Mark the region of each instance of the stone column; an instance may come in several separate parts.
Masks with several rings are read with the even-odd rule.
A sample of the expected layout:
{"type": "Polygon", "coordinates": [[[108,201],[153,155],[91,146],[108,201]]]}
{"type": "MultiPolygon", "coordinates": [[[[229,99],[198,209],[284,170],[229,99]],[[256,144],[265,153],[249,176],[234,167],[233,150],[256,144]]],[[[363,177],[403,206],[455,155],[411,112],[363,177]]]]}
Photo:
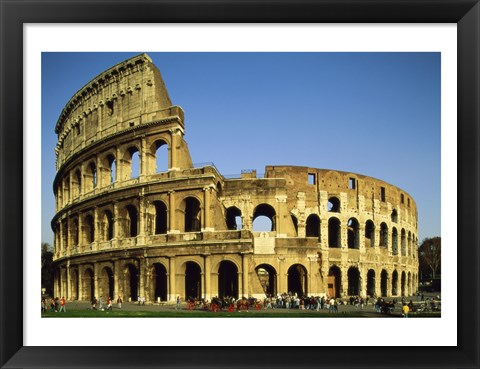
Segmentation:
{"type": "Polygon", "coordinates": [[[203,291],[204,291],[204,298],[210,300],[211,298],[211,257],[209,254],[205,255],[204,256],[204,269],[205,287],[203,291]]]}
{"type": "Polygon", "coordinates": [[[176,290],[175,286],[176,280],[176,271],[175,264],[176,260],[174,256],[171,256],[169,260],[169,289],[168,300],[171,301],[175,301],[176,299],[176,290]]]}
{"type": "Polygon", "coordinates": [[[122,175],[121,177],[122,169],[122,162],[120,149],[117,145],[116,152],[116,156],[115,160],[116,164],[116,175],[115,182],[117,183],[122,180],[122,175]]]}
{"type": "Polygon", "coordinates": [[[147,161],[146,144],[146,140],[145,136],[143,136],[141,137],[141,141],[140,164],[140,177],[142,177],[148,174],[147,171],[148,167],[147,166],[147,161]]]}
{"type": "Polygon", "coordinates": [[[83,218],[81,212],[78,216],[78,242],[79,248],[78,252],[82,252],[81,245],[83,245],[84,241],[83,240],[83,227],[82,220],[83,218]]]}
{"type": "Polygon", "coordinates": [[[146,298],[145,292],[145,287],[146,267],[146,260],[143,256],[139,261],[138,266],[138,285],[139,283],[138,289],[139,287],[138,295],[142,297],[146,298]]]}
{"type": "Polygon", "coordinates": [[[278,288],[277,293],[281,294],[285,292],[289,292],[287,290],[288,286],[288,282],[287,278],[288,278],[287,274],[285,270],[285,257],[278,257],[279,264],[278,277],[277,284],[278,282],[278,288]]]}
{"type": "Polygon", "coordinates": [[[173,233],[179,232],[176,229],[175,208],[175,191],[170,191],[168,192],[169,200],[169,207],[168,232],[173,233]]]}
{"type": "Polygon", "coordinates": [[[97,183],[96,188],[98,189],[102,188],[103,184],[102,178],[103,176],[103,171],[102,162],[100,157],[99,154],[96,158],[96,164],[97,176],[96,174],[97,180],[96,178],[97,183]]]}
{"type": "Polygon", "coordinates": [[[203,187],[204,195],[204,208],[203,206],[204,213],[202,218],[203,220],[203,224],[202,231],[212,231],[211,225],[210,214],[210,204],[211,188],[209,187],[205,187],[204,189],[203,187]]]}
{"type": "Polygon", "coordinates": [[[71,284],[70,271],[70,267],[69,262],[66,267],[66,290],[65,297],[68,301],[71,297],[71,284]]]}
{"type": "Polygon", "coordinates": [[[118,260],[114,260],[113,264],[114,270],[113,269],[114,279],[114,296],[111,297],[116,301],[116,300],[121,294],[120,295],[119,285],[120,287],[121,268],[120,261],[118,260]]]}
{"type": "Polygon", "coordinates": [[[386,286],[386,295],[387,297],[391,297],[392,295],[392,274],[389,270],[387,277],[386,286]]]}
{"type": "Polygon", "coordinates": [[[120,239],[121,233],[120,235],[121,224],[119,216],[118,202],[116,200],[113,204],[113,213],[114,220],[113,218],[114,228],[114,233],[113,231],[114,240],[117,240],[119,237],[120,239]]]}
{"type": "Polygon", "coordinates": [[[94,250],[98,250],[98,243],[100,239],[99,234],[99,221],[98,208],[96,205],[94,208],[94,225],[93,223],[94,229],[94,235],[92,245],[92,249],[94,250]]]}
{"type": "Polygon", "coordinates": [[[375,293],[377,297],[380,297],[381,295],[381,270],[375,270],[375,293]]]}
{"type": "Polygon", "coordinates": [[[99,287],[98,278],[99,270],[98,263],[94,263],[94,292],[95,296],[98,300],[99,296],[100,298],[99,293],[99,287]]]}
{"type": "Polygon", "coordinates": [[[178,144],[178,140],[176,132],[177,132],[177,129],[170,129],[171,139],[171,144],[169,148],[169,157],[170,155],[169,162],[169,169],[177,169],[176,147],[178,144]]]}
{"type": "Polygon", "coordinates": [[[77,299],[80,301],[84,299],[83,286],[83,271],[84,273],[83,267],[82,265],[78,265],[78,292],[77,299]]]}
{"type": "Polygon", "coordinates": [[[361,252],[365,252],[365,228],[363,224],[359,224],[359,232],[358,236],[359,238],[358,240],[359,244],[359,248],[361,252]]]}
{"type": "Polygon", "coordinates": [[[247,297],[247,299],[249,295],[248,291],[248,287],[249,265],[249,255],[244,253],[242,255],[242,273],[243,278],[242,285],[243,296],[247,297]]]}
{"type": "Polygon", "coordinates": [[[145,197],[140,195],[139,200],[139,231],[137,237],[137,244],[141,245],[145,244],[145,234],[146,234],[145,230],[145,226],[146,222],[145,223],[146,212],[145,197]]]}
{"type": "Polygon", "coordinates": [[[55,249],[55,252],[57,256],[63,251],[64,247],[64,242],[63,229],[63,225],[61,221],[60,220],[59,227],[59,237],[58,248],[55,249]]]}
{"type": "Polygon", "coordinates": [[[67,255],[71,254],[70,253],[71,239],[71,228],[72,228],[70,223],[70,219],[68,217],[66,221],[67,227],[67,237],[66,241],[67,241],[65,246],[66,250],[65,250],[67,255]]]}

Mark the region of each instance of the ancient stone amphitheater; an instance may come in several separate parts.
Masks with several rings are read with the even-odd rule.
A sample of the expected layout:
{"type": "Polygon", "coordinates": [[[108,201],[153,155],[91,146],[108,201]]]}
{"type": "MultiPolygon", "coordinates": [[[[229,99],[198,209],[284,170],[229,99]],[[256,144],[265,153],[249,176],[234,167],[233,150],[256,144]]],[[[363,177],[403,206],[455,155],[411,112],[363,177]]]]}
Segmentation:
{"type": "Polygon", "coordinates": [[[226,178],[212,165],[193,166],[185,138],[184,110],[172,104],[159,71],[145,53],[116,65],[94,78],[73,96],[62,111],[55,128],[58,135],[56,173],[53,185],[56,201],[56,213],[51,223],[55,236],[55,295],[72,300],[88,300],[95,296],[129,299],[145,298],[147,302],[172,301],[178,296],[210,299],[215,296],[257,297],[288,292],[306,295],[351,296],[394,296],[409,295],[416,291],[418,279],[417,232],[417,207],[411,196],[403,190],[381,180],[354,173],[295,166],[266,166],[264,176],[258,179],[255,170],[245,171],[236,178],[226,178]],[[263,231],[254,231],[253,223],[260,218],[266,219],[270,229],[263,231]]]}

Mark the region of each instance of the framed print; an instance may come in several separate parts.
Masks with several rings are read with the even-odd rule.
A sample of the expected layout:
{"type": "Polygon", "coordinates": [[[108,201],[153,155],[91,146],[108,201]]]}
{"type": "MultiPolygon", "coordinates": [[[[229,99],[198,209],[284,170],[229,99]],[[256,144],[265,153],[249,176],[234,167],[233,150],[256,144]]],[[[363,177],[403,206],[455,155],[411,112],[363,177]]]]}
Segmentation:
{"type": "MultiPolygon", "coordinates": [[[[403,367],[479,368],[478,344],[478,186],[479,54],[480,6],[477,1],[381,2],[352,1],[338,2],[329,1],[237,3],[233,1],[201,2],[45,2],[22,3],[0,0],[2,9],[0,210],[1,286],[1,333],[0,362],[3,368],[32,367],[192,367],[403,367]],[[58,195],[59,181],[40,181],[46,172],[35,160],[46,154],[40,150],[45,107],[41,101],[56,95],[40,77],[59,80],[52,84],[59,90],[73,74],[89,67],[95,53],[138,52],[127,56],[125,68],[151,62],[156,50],[177,65],[187,58],[199,68],[213,54],[218,61],[213,70],[237,63],[237,68],[247,68],[248,60],[237,61],[239,53],[270,53],[264,60],[256,59],[259,76],[276,67],[287,52],[298,55],[328,52],[329,56],[380,52],[403,53],[413,58],[422,52],[432,57],[441,74],[441,92],[436,93],[441,105],[441,134],[431,131],[441,142],[441,177],[432,176],[431,192],[441,189],[441,234],[445,244],[442,254],[445,291],[441,317],[429,319],[333,319],[302,318],[194,319],[157,318],[131,319],[44,318],[36,311],[39,282],[35,279],[38,258],[34,246],[38,241],[42,205],[38,187],[52,187],[58,195]],[[74,65],[71,58],[49,64],[48,55],[68,53],[76,59],[76,67],[62,75],[61,69],[74,65]]],[[[249,284],[245,254],[237,259],[210,259],[208,253],[201,254],[198,271],[193,264],[175,264],[175,255],[153,265],[149,272],[170,279],[166,287],[145,287],[141,262],[117,265],[114,257],[110,267],[79,266],[60,254],[55,255],[60,271],[55,280],[55,295],[77,296],[93,302],[101,290],[111,296],[118,290],[133,300],[175,300],[179,294],[186,300],[188,292],[211,299],[215,294],[240,296],[249,284]],[[70,275],[92,280],[104,272],[105,285],[82,283],[82,289],[70,290],[70,275]],[[206,276],[211,260],[220,265],[211,278],[206,276]],[[118,281],[120,270],[125,274],[121,286],[118,281]]],[[[204,198],[184,198],[185,206],[168,215],[169,223],[164,223],[153,215],[136,228],[136,208],[116,199],[122,206],[96,210],[86,209],[81,218],[64,220],[55,215],[51,224],[57,230],[55,244],[73,241],[72,228],[84,232],[73,244],[99,251],[118,241],[109,217],[121,220],[130,236],[181,241],[180,230],[210,232],[216,224],[205,209],[215,207],[203,184],[204,198]],[[97,240],[101,221],[104,240],[97,240]]],[[[335,269],[323,267],[321,255],[310,255],[312,266],[293,263],[291,268],[278,274],[278,285],[301,296],[311,286],[313,295],[322,293],[311,280],[320,277],[329,294],[362,295],[355,288],[364,277],[367,292],[378,287],[384,296],[391,295],[391,288],[408,290],[409,272],[416,278],[418,270],[389,271],[392,279],[376,282],[374,276],[351,275],[351,269],[341,271],[357,282],[337,286],[335,269]]],[[[87,160],[78,166],[79,175],[61,183],[63,194],[81,196],[90,190],[100,189],[104,198],[115,191],[111,162],[105,150],[106,163],[87,160]],[[103,172],[110,165],[110,177],[103,172]]],[[[87,131],[92,124],[87,108],[82,116],[71,117],[67,106],[57,124],[57,170],[77,157],[63,152],[68,133],[84,138],[83,146],[97,145],[87,131]],[[65,120],[73,124],[63,132],[65,120]]],[[[307,233],[321,239],[315,231],[324,219],[304,228],[303,212],[277,218],[268,206],[256,207],[255,214],[270,218],[272,231],[287,239],[292,232],[307,233]]],[[[162,143],[175,140],[166,164],[168,169],[191,165],[183,138],[182,112],[177,111],[162,121],[180,125],[162,143]]],[[[175,204],[175,194],[143,203],[142,195],[134,194],[142,214],[168,212],[161,204],[175,204]]],[[[275,294],[277,260],[272,259],[273,268],[263,262],[258,290],[275,294]]],[[[136,150],[119,141],[113,157],[122,158],[114,177],[128,174],[123,164],[132,161],[136,150]]],[[[101,103],[101,120],[106,128],[117,112],[116,93],[101,103]]],[[[257,236],[258,261],[272,252],[267,230],[257,236]]],[[[342,241],[356,248],[356,232],[369,232],[349,218],[348,227],[352,235],[342,241]]],[[[400,143],[421,144],[391,128],[392,150],[400,143]]],[[[145,134],[137,151],[158,150],[163,146],[145,134]]],[[[149,155],[139,156],[139,177],[155,167],[149,155]]],[[[392,242],[403,251],[409,228],[392,233],[392,242]]],[[[151,83],[147,80],[117,93],[128,98],[151,83]]],[[[286,80],[269,82],[292,93],[307,86],[307,77],[302,86],[289,86],[286,80]]],[[[382,206],[385,188],[372,195],[373,208],[382,206]]],[[[57,195],[57,209],[75,210],[76,201],[61,203],[57,195]]],[[[304,172],[307,185],[316,185],[318,172],[304,172]]],[[[420,91],[411,91],[419,106],[430,103],[420,91]]],[[[398,203],[410,206],[409,193],[398,190],[398,203]]],[[[232,200],[228,200],[231,224],[239,215],[232,200]]],[[[335,200],[319,192],[318,198],[336,210],[335,200]]],[[[333,249],[335,234],[329,226],[324,238],[333,249]]],[[[398,129],[410,129],[415,136],[422,125],[412,126],[398,122],[398,129]]],[[[361,179],[350,176],[346,186],[353,192],[361,179]]],[[[388,208],[392,223],[398,223],[398,211],[388,208]]],[[[237,87],[228,91],[239,100],[240,83],[232,82],[237,87]]],[[[262,114],[257,112],[257,132],[261,137],[262,114]]],[[[135,131],[138,125],[133,118],[125,129],[135,131]]],[[[277,193],[272,201],[283,202],[288,196],[277,193]]],[[[151,79],[163,87],[162,78],[153,73],[151,79]]],[[[168,100],[168,93],[162,90],[156,98],[168,100]]],[[[128,258],[128,247],[115,244],[128,258]]],[[[250,179],[254,172],[244,171],[241,178],[250,179]]],[[[291,120],[304,119],[299,109],[291,120]]],[[[389,67],[409,61],[388,61],[389,67]]],[[[413,231],[417,215],[413,210],[411,217],[413,231]]],[[[210,137],[205,137],[204,146],[212,145],[210,137]]],[[[227,191],[226,187],[216,187],[212,191],[227,191]]],[[[240,235],[244,228],[233,224],[240,235]]],[[[366,87],[374,83],[372,79],[364,81],[366,87]]],[[[269,172],[286,168],[268,167],[269,172]]],[[[402,87],[395,81],[392,91],[402,87]]],[[[149,105],[147,94],[142,104],[149,105]]],[[[417,78],[426,78],[427,70],[417,78]]],[[[118,73],[128,75],[121,67],[118,73]]],[[[164,110],[173,111],[169,104],[164,110]]]]}

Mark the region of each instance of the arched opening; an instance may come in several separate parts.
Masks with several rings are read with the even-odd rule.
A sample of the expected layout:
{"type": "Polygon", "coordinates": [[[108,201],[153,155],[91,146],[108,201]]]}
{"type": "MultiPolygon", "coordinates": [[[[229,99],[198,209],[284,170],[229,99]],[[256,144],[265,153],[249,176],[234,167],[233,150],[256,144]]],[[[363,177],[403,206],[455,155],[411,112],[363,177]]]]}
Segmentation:
{"type": "Polygon", "coordinates": [[[275,269],[271,265],[265,264],[261,264],[255,268],[256,273],[264,292],[266,296],[276,296],[277,292],[277,275],[275,269]]]}
{"type": "Polygon", "coordinates": [[[288,270],[288,291],[300,297],[307,296],[308,292],[307,279],[307,270],[303,265],[299,264],[293,264],[288,270]]]}
{"type": "Polygon", "coordinates": [[[367,295],[371,297],[376,297],[375,282],[375,272],[373,269],[369,269],[367,273],[367,295]]]}
{"type": "Polygon", "coordinates": [[[388,247],[388,228],[386,224],[386,223],[382,222],[380,226],[380,246],[385,248],[388,247]]]}
{"type": "Polygon", "coordinates": [[[340,248],[341,246],[340,239],[341,241],[341,233],[340,220],[337,218],[333,217],[329,219],[328,224],[328,243],[330,248],[340,248]]]}
{"type": "Polygon", "coordinates": [[[292,214],[291,217],[292,222],[295,230],[295,236],[298,236],[298,220],[296,216],[292,214]]]}
{"type": "Polygon", "coordinates": [[[81,192],[81,175],[80,170],[77,169],[75,172],[72,183],[73,187],[73,198],[76,198],[80,196],[81,192]]]}
{"type": "Polygon", "coordinates": [[[156,201],[153,203],[155,207],[155,234],[166,234],[167,232],[167,218],[168,214],[166,205],[161,201],[156,201]]]}
{"type": "Polygon", "coordinates": [[[185,198],[185,232],[199,232],[201,229],[201,220],[200,203],[197,199],[192,197],[185,198]]]}
{"type": "Polygon", "coordinates": [[[85,189],[84,187],[85,192],[87,192],[92,191],[95,187],[96,189],[97,181],[97,171],[96,166],[94,162],[90,162],[87,167],[86,170],[84,185],[85,189]]]}
{"type": "Polygon", "coordinates": [[[99,292],[101,298],[102,296],[103,301],[107,301],[109,297],[113,299],[114,297],[114,276],[111,268],[107,267],[104,267],[101,272],[100,275],[99,282],[98,280],[99,286],[99,292]]]}
{"type": "Polygon", "coordinates": [[[268,232],[272,231],[276,231],[276,213],[274,209],[271,205],[267,204],[259,204],[255,209],[253,213],[253,231],[268,232]]]}
{"type": "Polygon", "coordinates": [[[395,223],[399,222],[398,221],[398,213],[396,209],[393,209],[391,215],[391,221],[395,223]]]}
{"type": "Polygon", "coordinates": [[[94,220],[92,216],[88,214],[85,218],[84,227],[85,231],[84,233],[85,237],[84,238],[88,244],[93,243],[95,239],[95,233],[94,220]]]}
{"type": "Polygon", "coordinates": [[[155,162],[156,166],[155,173],[166,172],[169,170],[168,155],[168,144],[165,142],[161,140],[155,142],[155,162]]]}
{"type": "Polygon", "coordinates": [[[236,207],[228,207],[226,211],[226,219],[227,229],[232,230],[240,230],[242,226],[241,211],[236,207]]]}
{"type": "Polygon", "coordinates": [[[112,211],[106,210],[104,213],[102,224],[103,224],[103,229],[104,233],[103,236],[103,240],[106,241],[113,239],[114,234],[113,229],[114,225],[113,216],[111,212],[112,211]]]}
{"type": "Polygon", "coordinates": [[[329,297],[332,297],[337,298],[341,297],[340,291],[341,285],[341,271],[339,267],[335,265],[331,267],[330,267],[327,280],[327,293],[329,297]]]}
{"type": "Polygon", "coordinates": [[[406,237],[406,233],[405,229],[402,229],[401,232],[401,254],[402,256],[406,256],[407,254],[406,237]]]}
{"type": "Polygon", "coordinates": [[[340,201],[339,199],[335,197],[332,197],[328,199],[327,207],[329,212],[340,212],[340,201]]]}
{"type": "Polygon", "coordinates": [[[94,296],[94,274],[92,270],[93,269],[87,268],[84,272],[82,280],[83,296],[85,300],[91,301],[94,296]]]}
{"type": "Polygon", "coordinates": [[[392,295],[396,296],[397,294],[398,296],[398,273],[395,269],[392,274],[392,295]]]}
{"type": "Polygon", "coordinates": [[[131,150],[131,171],[130,178],[137,178],[140,176],[140,172],[141,164],[139,151],[136,149],[131,150]]]}
{"type": "Polygon", "coordinates": [[[201,297],[201,270],[198,264],[194,262],[187,262],[185,266],[185,299],[191,299],[195,298],[200,299],[201,297]]]}
{"type": "Polygon", "coordinates": [[[133,264],[130,263],[126,265],[124,274],[125,276],[124,282],[125,284],[124,293],[126,298],[130,298],[132,302],[133,301],[137,301],[139,296],[138,295],[138,281],[139,277],[137,269],[133,264]]]}
{"type": "Polygon", "coordinates": [[[348,295],[353,296],[358,296],[360,293],[360,273],[357,267],[350,267],[347,274],[348,276],[348,295]]]}
{"type": "Polygon", "coordinates": [[[154,263],[152,269],[152,282],[153,296],[155,301],[158,301],[159,298],[161,302],[167,300],[167,273],[166,269],[164,265],[160,263],[154,263]]]}
{"type": "Polygon", "coordinates": [[[135,206],[131,205],[127,205],[125,209],[126,209],[126,233],[127,237],[136,237],[138,234],[138,221],[137,210],[135,206]]]}
{"type": "Polygon", "coordinates": [[[78,219],[74,219],[73,222],[72,230],[72,234],[73,240],[72,238],[73,244],[73,246],[78,246],[79,244],[79,231],[78,219]]]}
{"type": "Polygon", "coordinates": [[[396,228],[394,227],[393,226],[392,235],[392,254],[394,255],[398,255],[398,233],[396,228]]]}
{"type": "Polygon", "coordinates": [[[314,237],[319,238],[320,236],[320,219],[317,214],[312,214],[308,216],[306,223],[306,237],[314,237]]]}
{"type": "Polygon", "coordinates": [[[71,294],[70,299],[73,300],[78,300],[79,296],[79,277],[78,270],[76,269],[74,269],[71,274],[71,294]]]}
{"type": "Polygon", "coordinates": [[[386,297],[387,296],[388,288],[387,290],[388,282],[388,274],[386,270],[382,270],[381,275],[381,283],[380,288],[381,286],[381,293],[382,297],[386,297]]]}
{"type": "Polygon", "coordinates": [[[233,262],[229,261],[221,261],[218,272],[218,293],[220,298],[231,297],[238,298],[238,270],[236,266],[233,262]]]}
{"type": "Polygon", "coordinates": [[[373,221],[369,220],[368,219],[365,225],[365,247],[374,247],[375,243],[375,227],[373,221]]]}
{"type": "Polygon", "coordinates": [[[355,218],[351,218],[348,220],[347,227],[347,236],[348,248],[353,249],[359,249],[359,235],[359,223],[355,218]]]}
{"type": "Polygon", "coordinates": [[[405,296],[406,294],[406,275],[405,271],[402,271],[401,278],[401,296],[405,296]]]}
{"type": "Polygon", "coordinates": [[[110,175],[109,180],[110,178],[110,184],[114,183],[116,182],[117,174],[117,165],[115,157],[113,155],[109,155],[107,158],[109,166],[109,171],[110,175]]]}

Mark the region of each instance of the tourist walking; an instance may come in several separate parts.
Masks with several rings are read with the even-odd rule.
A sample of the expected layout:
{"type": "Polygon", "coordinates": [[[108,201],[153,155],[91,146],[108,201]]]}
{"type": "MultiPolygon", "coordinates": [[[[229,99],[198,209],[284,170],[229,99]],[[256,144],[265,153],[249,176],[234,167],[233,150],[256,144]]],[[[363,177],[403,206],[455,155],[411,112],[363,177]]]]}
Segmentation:
{"type": "Polygon", "coordinates": [[[66,305],[65,307],[66,302],[65,297],[62,297],[60,301],[60,310],[58,311],[63,312],[61,311],[66,312],[66,305]]]}
{"type": "Polygon", "coordinates": [[[120,310],[122,307],[122,299],[120,295],[117,300],[117,306],[120,310]]]}
{"type": "Polygon", "coordinates": [[[176,308],[175,308],[176,310],[180,309],[180,305],[181,299],[180,301],[180,296],[177,296],[176,303],[176,308]]]}

